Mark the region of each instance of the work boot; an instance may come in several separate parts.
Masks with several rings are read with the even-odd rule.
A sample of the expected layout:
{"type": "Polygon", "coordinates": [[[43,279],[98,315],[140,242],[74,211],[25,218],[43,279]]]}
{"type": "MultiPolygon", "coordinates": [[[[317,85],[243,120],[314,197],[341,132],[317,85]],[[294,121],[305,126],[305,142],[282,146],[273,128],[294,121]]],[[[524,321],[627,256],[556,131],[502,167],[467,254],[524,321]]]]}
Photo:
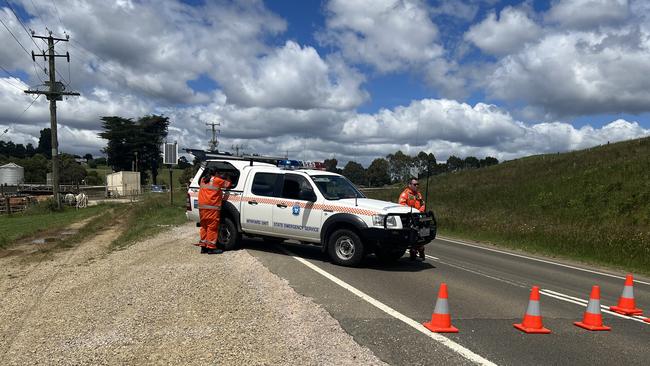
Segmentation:
{"type": "Polygon", "coordinates": [[[204,254],[208,253],[208,248],[204,247],[206,246],[201,246],[201,250],[200,253],[202,254],[204,254]]]}
{"type": "Polygon", "coordinates": [[[418,250],[420,259],[425,260],[425,253],[423,248],[418,250]]]}
{"type": "Polygon", "coordinates": [[[410,260],[413,261],[417,260],[416,259],[416,251],[412,249],[410,249],[409,252],[410,256],[410,260]]]}
{"type": "Polygon", "coordinates": [[[208,249],[207,254],[219,254],[223,253],[223,250],[216,248],[212,249],[208,249]]]}

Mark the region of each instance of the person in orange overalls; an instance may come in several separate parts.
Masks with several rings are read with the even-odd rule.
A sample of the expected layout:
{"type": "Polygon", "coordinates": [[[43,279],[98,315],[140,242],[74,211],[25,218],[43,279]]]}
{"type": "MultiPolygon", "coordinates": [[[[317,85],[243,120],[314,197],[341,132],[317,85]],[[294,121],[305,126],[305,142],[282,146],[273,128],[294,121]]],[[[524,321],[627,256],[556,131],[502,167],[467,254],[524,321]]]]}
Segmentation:
{"type": "Polygon", "coordinates": [[[220,215],[220,211],[223,197],[223,193],[222,189],[230,187],[230,181],[218,176],[216,169],[210,167],[207,172],[203,174],[200,180],[200,186],[198,198],[198,204],[201,229],[200,230],[200,239],[199,246],[201,246],[201,253],[214,254],[219,254],[223,252],[222,250],[217,248],[218,234],[220,215]]]}
{"type": "MultiPolygon", "coordinates": [[[[410,177],[408,185],[400,195],[398,202],[401,205],[409,206],[416,209],[420,212],[425,212],[425,203],[421,194],[418,189],[419,183],[417,179],[418,178],[410,177]]],[[[410,257],[411,261],[416,259],[416,251],[419,255],[420,259],[424,260],[425,258],[424,246],[420,246],[413,248],[409,249],[410,257]]]]}

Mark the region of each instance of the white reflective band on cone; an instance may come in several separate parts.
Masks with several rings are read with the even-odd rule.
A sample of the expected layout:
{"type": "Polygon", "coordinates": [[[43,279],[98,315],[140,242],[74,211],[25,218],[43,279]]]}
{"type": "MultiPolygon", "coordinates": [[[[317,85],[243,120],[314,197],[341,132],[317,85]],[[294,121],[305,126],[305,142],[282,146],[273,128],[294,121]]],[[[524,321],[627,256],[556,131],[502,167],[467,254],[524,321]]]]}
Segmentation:
{"type": "Polygon", "coordinates": [[[541,316],[540,306],[539,301],[535,300],[530,300],[528,306],[526,313],[528,315],[537,316],[541,316]]]}
{"type": "Polygon", "coordinates": [[[436,303],[434,311],[435,314],[449,314],[448,300],[444,298],[439,298],[436,303]]]}

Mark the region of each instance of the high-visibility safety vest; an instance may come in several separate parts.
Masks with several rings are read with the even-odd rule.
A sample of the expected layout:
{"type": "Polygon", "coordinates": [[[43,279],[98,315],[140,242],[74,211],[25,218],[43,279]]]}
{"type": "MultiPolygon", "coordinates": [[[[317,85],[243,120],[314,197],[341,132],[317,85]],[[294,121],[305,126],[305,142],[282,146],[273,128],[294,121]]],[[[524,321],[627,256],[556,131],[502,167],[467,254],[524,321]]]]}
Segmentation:
{"type": "Polygon", "coordinates": [[[217,177],[212,177],[208,183],[200,182],[200,187],[198,197],[198,209],[203,209],[220,210],[222,202],[223,194],[222,189],[230,187],[230,181],[217,177]]]}
{"type": "Polygon", "coordinates": [[[414,208],[421,212],[425,212],[425,203],[422,196],[421,192],[414,192],[408,187],[400,194],[398,203],[401,205],[409,206],[414,208]]]}

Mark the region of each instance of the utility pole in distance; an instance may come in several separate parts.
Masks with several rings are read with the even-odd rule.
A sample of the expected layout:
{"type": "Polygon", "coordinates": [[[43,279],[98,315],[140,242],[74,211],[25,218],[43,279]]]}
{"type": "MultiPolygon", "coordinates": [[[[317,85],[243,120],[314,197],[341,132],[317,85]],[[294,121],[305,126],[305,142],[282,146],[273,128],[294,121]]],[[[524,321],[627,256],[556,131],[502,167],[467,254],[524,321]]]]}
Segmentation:
{"type": "Polygon", "coordinates": [[[41,90],[26,90],[25,93],[30,94],[44,94],[50,102],[51,141],[52,147],[52,176],[53,196],[59,209],[61,208],[61,203],[59,197],[59,165],[58,148],[57,129],[56,100],[62,100],[63,95],[79,96],[81,94],[74,92],[65,92],[65,86],[60,82],[56,82],[55,61],[55,57],[66,57],[68,62],[71,60],[68,52],[64,55],[56,55],[54,50],[55,42],[63,41],[66,42],[70,39],[68,35],[65,39],[53,37],[51,30],[48,36],[36,36],[32,30],[32,37],[47,40],[48,50],[47,55],[44,50],[42,55],[36,55],[32,50],[32,58],[35,62],[36,57],[42,57],[49,62],[49,82],[46,82],[46,86],[49,86],[49,90],[45,91],[41,90]]]}
{"type": "Polygon", "coordinates": [[[217,137],[216,136],[218,132],[220,132],[221,131],[215,128],[216,126],[220,126],[220,123],[217,123],[213,122],[211,123],[206,123],[206,126],[211,126],[212,132],[212,138],[209,142],[210,151],[215,152],[218,145],[217,137]]]}

